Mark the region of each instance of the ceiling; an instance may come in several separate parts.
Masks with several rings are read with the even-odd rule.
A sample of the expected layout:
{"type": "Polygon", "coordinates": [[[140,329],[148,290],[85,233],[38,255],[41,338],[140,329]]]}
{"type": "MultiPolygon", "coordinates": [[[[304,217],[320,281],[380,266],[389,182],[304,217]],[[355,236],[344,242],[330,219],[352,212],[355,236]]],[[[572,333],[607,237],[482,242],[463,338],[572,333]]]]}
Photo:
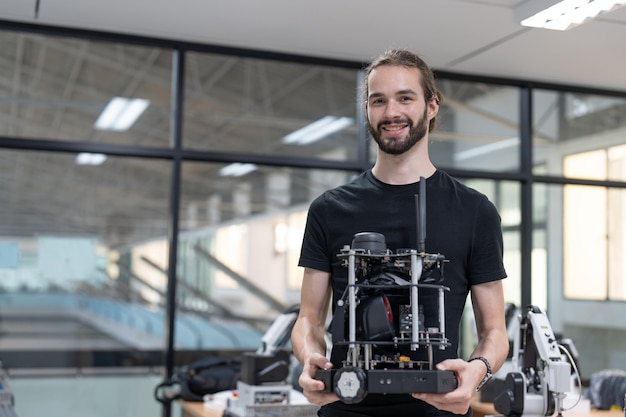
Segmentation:
{"type": "Polygon", "coordinates": [[[238,0],[218,1],[196,0],[113,0],[98,2],[88,2],[81,0],[1,0],[0,18],[14,21],[125,33],[229,46],[360,61],[366,61],[391,46],[408,47],[420,53],[435,69],[472,74],[527,79],[626,91],[626,50],[622,42],[626,37],[626,6],[565,32],[521,27],[514,18],[514,8],[529,0],[387,0],[380,2],[357,0],[326,1],[314,0],[238,0]]]}

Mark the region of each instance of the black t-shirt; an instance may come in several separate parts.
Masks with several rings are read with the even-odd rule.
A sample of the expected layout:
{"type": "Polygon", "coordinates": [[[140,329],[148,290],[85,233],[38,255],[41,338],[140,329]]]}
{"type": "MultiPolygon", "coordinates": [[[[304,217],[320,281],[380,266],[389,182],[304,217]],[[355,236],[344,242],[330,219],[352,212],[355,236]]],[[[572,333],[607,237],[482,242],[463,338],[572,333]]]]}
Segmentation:
{"type": "MultiPolygon", "coordinates": [[[[470,286],[506,278],[502,259],[503,249],[500,217],[494,205],[482,194],[464,185],[441,170],[437,170],[432,176],[426,179],[426,253],[441,253],[446,259],[443,284],[451,289],[445,296],[446,336],[452,345],[445,350],[435,349],[435,361],[457,357],[460,322],[470,286]]],[[[347,284],[347,270],[337,256],[345,245],[350,245],[354,235],[360,232],[378,232],[385,236],[387,249],[417,249],[417,221],[415,197],[418,193],[419,183],[404,185],[389,185],[377,180],[370,171],[366,171],[349,183],[325,192],[312,202],[309,210],[299,263],[300,266],[331,273],[333,293],[333,306],[341,296],[347,284]]],[[[362,403],[349,406],[349,410],[378,403],[411,402],[412,398],[408,395],[368,395],[362,403]]],[[[332,360],[336,368],[341,366],[337,359],[346,357],[333,347],[332,360]]],[[[434,317],[426,317],[427,322],[434,317]]],[[[423,411],[423,402],[419,407],[423,411]]]]}

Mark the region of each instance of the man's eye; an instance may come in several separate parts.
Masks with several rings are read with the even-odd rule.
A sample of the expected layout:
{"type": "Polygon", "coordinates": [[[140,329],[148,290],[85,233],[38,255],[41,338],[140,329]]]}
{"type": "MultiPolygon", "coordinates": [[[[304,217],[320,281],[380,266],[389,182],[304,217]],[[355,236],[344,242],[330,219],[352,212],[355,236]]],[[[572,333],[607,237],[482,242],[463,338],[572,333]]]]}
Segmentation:
{"type": "Polygon", "coordinates": [[[399,101],[402,102],[408,102],[412,101],[412,98],[407,96],[403,96],[405,97],[400,97],[399,101]]]}
{"type": "Polygon", "coordinates": [[[384,103],[384,100],[382,99],[376,99],[371,102],[372,105],[380,104],[384,103]]]}

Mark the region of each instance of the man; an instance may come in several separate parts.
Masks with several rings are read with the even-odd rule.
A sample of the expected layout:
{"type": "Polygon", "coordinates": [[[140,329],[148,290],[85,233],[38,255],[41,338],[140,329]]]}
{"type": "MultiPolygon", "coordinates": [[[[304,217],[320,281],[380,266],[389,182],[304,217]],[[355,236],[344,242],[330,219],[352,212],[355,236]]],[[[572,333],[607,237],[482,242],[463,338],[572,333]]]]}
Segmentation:
{"type": "Polygon", "coordinates": [[[298,382],[309,402],[322,406],[318,415],[331,417],[383,416],[422,416],[469,413],[471,397],[489,372],[497,372],[508,354],[508,340],[506,332],[502,280],[506,275],[502,260],[502,235],[499,216],[494,206],[481,194],[465,186],[434,166],[430,160],[428,150],[429,132],[433,130],[442,97],[436,88],[432,72],[418,56],[407,50],[390,50],[366,67],[364,91],[369,132],[378,145],[377,157],[374,167],[350,183],[325,192],[312,203],[309,211],[299,264],[305,268],[301,291],[300,313],[292,333],[293,351],[304,367],[298,382]],[[326,358],[325,325],[329,302],[333,299],[333,308],[347,285],[347,271],[337,257],[343,246],[350,243],[354,234],[365,231],[383,233],[388,249],[417,248],[415,202],[420,176],[426,180],[426,220],[427,224],[426,253],[442,253],[448,261],[445,267],[444,284],[452,290],[446,293],[446,334],[452,345],[443,351],[435,350],[436,369],[456,372],[458,387],[449,393],[369,394],[358,404],[343,404],[333,392],[324,392],[324,383],[313,378],[317,369],[339,368],[346,355],[335,345],[330,360],[326,358]],[[467,295],[470,291],[476,322],[478,342],[468,361],[457,358],[460,322],[467,295]]]}

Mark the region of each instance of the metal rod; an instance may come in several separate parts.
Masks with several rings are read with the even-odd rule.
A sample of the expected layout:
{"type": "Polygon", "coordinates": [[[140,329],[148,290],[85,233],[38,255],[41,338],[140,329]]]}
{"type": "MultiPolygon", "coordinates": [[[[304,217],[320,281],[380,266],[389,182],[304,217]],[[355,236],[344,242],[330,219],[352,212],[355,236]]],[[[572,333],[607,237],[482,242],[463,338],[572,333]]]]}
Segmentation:
{"type": "Polygon", "coordinates": [[[412,320],[412,339],[411,350],[417,350],[419,343],[419,306],[418,301],[419,299],[418,284],[422,271],[422,258],[418,256],[417,251],[411,250],[411,293],[410,297],[412,320]]]}
{"type": "Polygon", "coordinates": [[[352,365],[357,366],[355,355],[356,356],[355,344],[356,338],[356,308],[355,285],[356,280],[355,275],[355,254],[354,249],[351,249],[349,253],[348,262],[348,288],[349,334],[349,346],[352,351],[352,365]]]}
{"type": "MultiPolygon", "coordinates": [[[[445,301],[444,288],[440,287],[438,290],[439,302],[438,301],[439,313],[439,326],[441,334],[442,339],[445,339],[446,326],[445,321],[445,304],[444,306],[445,301]]],[[[446,348],[445,344],[440,344],[440,350],[444,350],[446,348]]]]}
{"type": "Polygon", "coordinates": [[[416,200],[417,222],[417,248],[418,252],[425,252],[426,230],[426,181],[424,177],[420,177],[418,192],[419,193],[415,196],[416,200]]]}

